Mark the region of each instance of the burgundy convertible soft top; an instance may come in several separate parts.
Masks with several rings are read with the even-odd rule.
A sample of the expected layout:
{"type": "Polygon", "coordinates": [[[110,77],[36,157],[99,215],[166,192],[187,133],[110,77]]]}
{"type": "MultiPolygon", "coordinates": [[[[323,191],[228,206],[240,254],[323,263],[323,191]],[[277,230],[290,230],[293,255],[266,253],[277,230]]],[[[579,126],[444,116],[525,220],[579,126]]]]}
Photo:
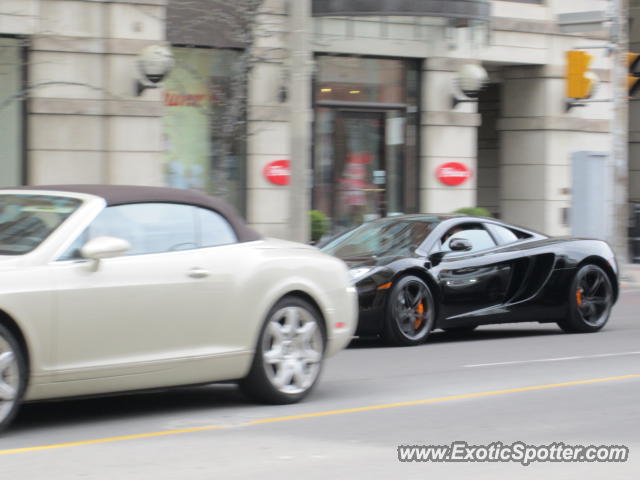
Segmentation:
{"type": "Polygon", "coordinates": [[[108,206],[128,204],[157,202],[193,205],[215,211],[224,216],[232,224],[240,242],[254,241],[263,238],[255,231],[248,227],[232,206],[221,200],[195,191],[162,187],[118,185],[85,184],[87,185],[45,185],[14,187],[10,189],[39,190],[46,190],[89,194],[104,198],[108,206]]]}

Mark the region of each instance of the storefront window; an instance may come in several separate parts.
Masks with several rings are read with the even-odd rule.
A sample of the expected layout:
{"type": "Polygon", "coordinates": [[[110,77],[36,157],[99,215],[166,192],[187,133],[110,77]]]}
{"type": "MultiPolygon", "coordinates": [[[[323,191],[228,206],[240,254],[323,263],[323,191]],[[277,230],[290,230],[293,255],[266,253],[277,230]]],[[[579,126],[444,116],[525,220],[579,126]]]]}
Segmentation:
{"type": "Polygon", "coordinates": [[[13,38],[0,38],[0,124],[3,128],[0,128],[0,187],[20,185],[23,181],[22,166],[23,147],[22,132],[23,104],[20,94],[22,88],[22,67],[21,48],[18,40],[13,38]]]}
{"type": "Polygon", "coordinates": [[[395,103],[405,103],[405,75],[404,64],[403,60],[339,56],[320,56],[317,61],[319,69],[318,80],[318,101],[332,101],[395,103]]]}
{"type": "Polygon", "coordinates": [[[334,232],[383,216],[416,212],[418,207],[418,170],[417,151],[419,70],[416,62],[399,59],[385,59],[339,56],[318,56],[318,72],[315,87],[315,118],[313,206],[330,217],[334,232]]]}
{"type": "Polygon", "coordinates": [[[165,182],[170,187],[199,190],[223,198],[242,212],[245,204],[245,167],[243,119],[233,118],[229,111],[233,102],[245,102],[244,98],[232,98],[230,85],[239,53],[233,50],[202,48],[173,47],[176,65],[165,82],[165,118],[164,129],[165,151],[165,182]]]}

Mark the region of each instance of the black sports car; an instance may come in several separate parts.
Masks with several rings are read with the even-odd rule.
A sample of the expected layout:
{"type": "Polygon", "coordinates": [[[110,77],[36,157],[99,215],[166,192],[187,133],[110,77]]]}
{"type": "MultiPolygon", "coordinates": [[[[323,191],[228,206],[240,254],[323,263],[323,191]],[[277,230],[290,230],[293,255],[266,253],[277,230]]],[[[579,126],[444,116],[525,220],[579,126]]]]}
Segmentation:
{"type": "Polygon", "coordinates": [[[454,215],[408,215],[380,219],[361,225],[334,238],[321,247],[324,252],[337,256],[346,262],[358,291],[360,312],[357,335],[380,335],[391,344],[412,345],[424,342],[432,329],[439,328],[449,331],[468,331],[485,324],[534,321],[543,323],[555,322],[566,332],[596,332],[604,326],[618,297],[618,269],[614,254],[605,241],[573,238],[554,238],[492,219],[454,215]]]}

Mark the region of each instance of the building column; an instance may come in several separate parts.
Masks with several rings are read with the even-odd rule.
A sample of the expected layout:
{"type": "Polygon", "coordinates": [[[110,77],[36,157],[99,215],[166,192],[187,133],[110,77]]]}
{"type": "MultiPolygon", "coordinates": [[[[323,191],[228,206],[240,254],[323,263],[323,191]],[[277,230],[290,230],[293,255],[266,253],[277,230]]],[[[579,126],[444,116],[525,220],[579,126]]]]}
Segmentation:
{"type": "MultiPolygon", "coordinates": [[[[610,105],[606,103],[596,103],[572,109],[568,114],[564,110],[564,68],[560,66],[505,67],[503,74],[502,118],[497,122],[501,135],[501,213],[504,220],[515,224],[524,223],[529,227],[553,235],[567,235],[571,233],[568,222],[569,208],[571,204],[571,154],[576,151],[609,151],[611,146],[609,130],[610,105]]],[[[608,87],[606,83],[600,86],[599,97],[606,98],[608,87]]],[[[601,81],[608,81],[608,71],[598,71],[601,81]]]]}
{"type": "Polygon", "coordinates": [[[455,75],[460,61],[447,58],[429,58],[424,62],[422,82],[421,146],[420,212],[447,213],[459,208],[475,206],[476,200],[477,170],[477,130],[482,119],[477,112],[477,104],[473,102],[460,104],[453,112],[451,105],[455,75]],[[439,166],[451,162],[458,162],[469,168],[472,176],[465,182],[457,186],[449,186],[442,183],[436,178],[436,172],[439,166]]]}
{"type": "MultiPolygon", "coordinates": [[[[247,219],[249,224],[264,235],[281,238],[289,238],[290,195],[289,188],[285,185],[277,185],[270,182],[265,178],[264,167],[272,161],[285,160],[295,161],[290,154],[290,120],[288,82],[288,65],[282,55],[287,49],[287,34],[274,32],[272,34],[256,38],[255,50],[254,54],[257,61],[250,72],[248,98],[247,177],[247,219]]],[[[275,28],[269,25],[284,24],[285,6],[283,2],[273,4],[271,10],[260,18],[268,32],[275,28]]]]}

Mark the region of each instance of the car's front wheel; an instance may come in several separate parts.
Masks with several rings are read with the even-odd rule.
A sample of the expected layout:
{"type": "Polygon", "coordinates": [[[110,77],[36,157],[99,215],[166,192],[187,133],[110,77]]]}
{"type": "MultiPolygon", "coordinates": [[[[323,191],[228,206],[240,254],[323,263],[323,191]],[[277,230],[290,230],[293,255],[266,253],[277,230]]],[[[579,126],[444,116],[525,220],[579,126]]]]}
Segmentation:
{"type": "Polygon", "coordinates": [[[564,331],[572,333],[583,333],[599,331],[608,321],[613,303],[613,289],[611,281],[605,271],[597,265],[588,264],[582,266],[577,272],[572,283],[569,295],[569,307],[567,317],[558,323],[564,331]]]}
{"type": "Polygon", "coordinates": [[[384,340],[391,345],[405,346],[416,345],[425,341],[433,327],[435,316],[435,307],[432,294],[426,283],[418,277],[412,275],[408,275],[399,279],[392,288],[387,301],[387,313],[383,333],[384,340]]]}
{"type": "Polygon", "coordinates": [[[321,316],[315,307],[305,300],[297,297],[290,296],[282,299],[269,312],[261,330],[255,356],[249,375],[239,384],[246,394],[257,401],[274,404],[285,404],[297,402],[306,396],[317,382],[321,370],[326,344],[326,335],[321,316]]]}
{"type": "Polygon", "coordinates": [[[15,415],[18,408],[26,386],[27,374],[27,370],[23,352],[16,338],[5,326],[0,324],[0,431],[7,427],[15,415]]]}

